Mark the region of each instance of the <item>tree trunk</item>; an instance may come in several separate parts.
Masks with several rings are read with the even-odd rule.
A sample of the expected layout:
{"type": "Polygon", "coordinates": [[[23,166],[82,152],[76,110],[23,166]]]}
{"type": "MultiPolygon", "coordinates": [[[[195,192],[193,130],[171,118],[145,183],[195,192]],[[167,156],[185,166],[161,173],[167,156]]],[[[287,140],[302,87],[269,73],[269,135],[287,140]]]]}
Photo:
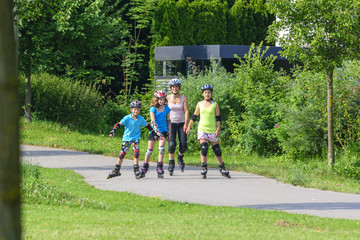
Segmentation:
{"type": "Polygon", "coordinates": [[[31,61],[30,57],[29,57],[25,71],[25,120],[27,123],[31,121],[31,61]]]}
{"type": "Polygon", "coordinates": [[[335,158],[334,151],[335,153],[334,144],[334,138],[333,109],[333,104],[334,100],[333,95],[333,69],[330,69],[332,70],[328,72],[327,77],[327,103],[328,123],[328,166],[331,167],[335,164],[335,158]]]}
{"type": "Polygon", "coordinates": [[[16,54],[16,48],[14,36],[14,27],[13,0],[1,0],[0,3],[0,147],[0,235],[0,239],[21,239],[20,203],[19,153],[19,119],[18,86],[16,54]]]}

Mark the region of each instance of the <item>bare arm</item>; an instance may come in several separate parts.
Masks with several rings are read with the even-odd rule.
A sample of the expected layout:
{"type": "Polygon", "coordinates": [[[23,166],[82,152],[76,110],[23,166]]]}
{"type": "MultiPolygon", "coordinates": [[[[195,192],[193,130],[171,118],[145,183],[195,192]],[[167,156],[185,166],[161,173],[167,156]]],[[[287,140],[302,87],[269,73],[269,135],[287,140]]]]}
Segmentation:
{"type": "MultiPolygon", "coordinates": [[[[215,137],[219,137],[220,135],[220,133],[221,121],[216,121],[217,125],[217,128],[215,132],[215,137]]],[[[220,111],[218,103],[217,105],[216,103],[215,116],[220,116],[220,111]]]]}
{"type": "MultiPolygon", "coordinates": [[[[189,134],[190,130],[191,127],[194,122],[194,120],[192,119],[190,119],[188,126],[186,130],[186,134],[189,134]]],[[[198,103],[194,112],[194,115],[198,116],[200,112],[200,110],[199,103],[198,103]]]]}
{"type": "Polygon", "coordinates": [[[184,102],[183,100],[184,106],[185,118],[184,131],[186,131],[189,119],[189,111],[188,100],[186,96],[184,96],[184,102]]]}

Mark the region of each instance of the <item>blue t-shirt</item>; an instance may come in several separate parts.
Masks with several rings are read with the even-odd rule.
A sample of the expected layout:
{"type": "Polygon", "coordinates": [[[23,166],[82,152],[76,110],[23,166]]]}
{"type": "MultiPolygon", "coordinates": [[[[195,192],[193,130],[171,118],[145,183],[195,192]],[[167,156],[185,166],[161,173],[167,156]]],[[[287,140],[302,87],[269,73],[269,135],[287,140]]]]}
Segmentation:
{"type": "Polygon", "coordinates": [[[141,131],[141,127],[147,125],[147,121],[142,116],[138,115],[137,119],[135,120],[134,121],[132,117],[131,114],[127,115],[120,121],[123,126],[124,124],[125,130],[122,140],[125,141],[129,141],[140,140],[141,131]]]}
{"type": "Polygon", "coordinates": [[[150,112],[153,112],[155,116],[155,120],[157,127],[160,133],[161,132],[168,132],[167,125],[166,123],[167,115],[171,110],[166,104],[165,107],[164,111],[160,112],[157,111],[155,106],[150,108],[150,112]]]}

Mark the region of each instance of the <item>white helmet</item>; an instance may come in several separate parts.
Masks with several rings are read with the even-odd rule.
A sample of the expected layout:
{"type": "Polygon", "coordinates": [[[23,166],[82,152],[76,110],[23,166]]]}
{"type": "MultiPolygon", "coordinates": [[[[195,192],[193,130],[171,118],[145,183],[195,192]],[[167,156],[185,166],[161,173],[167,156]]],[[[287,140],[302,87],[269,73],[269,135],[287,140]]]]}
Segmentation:
{"type": "Polygon", "coordinates": [[[181,80],[180,80],[176,78],[173,79],[172,78],[169,82],[170,89],[172,86],[179,85],[177,86],[181,87],[181,80]]]}

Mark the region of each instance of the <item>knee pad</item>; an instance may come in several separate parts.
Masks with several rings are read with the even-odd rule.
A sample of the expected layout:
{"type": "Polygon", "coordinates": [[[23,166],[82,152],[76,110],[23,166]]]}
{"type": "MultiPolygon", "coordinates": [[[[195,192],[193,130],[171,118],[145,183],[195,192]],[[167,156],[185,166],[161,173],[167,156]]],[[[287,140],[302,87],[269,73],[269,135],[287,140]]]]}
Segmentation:
{"type": "Polygon", "coordinates": [[[208,150],[208,144],[209,143],[205,142],[201,144],[201,155],[203,156],[207,156],[208,150]]]}
{"type": "Polygon", "coordinates": [[[165,147],[163,146],[159,146],[158,151],[159,149],[159,154],[164,154],[165,152],[165,147]]]}
{"type": "Polygon", "coordinates": [[[168,153],[173,154],[175,151],[176,146],[176,142],[172,140],[171,140],[168,145],[168,153]]]}
{"type": "Polygon", "coordinates": [[[221,154],[221,149],[219,144],[217,144],[213,146],[212,147],[215,155],[220,157],[222,153],[221,154]]]}
{"type": "Polygon", "coordinates": [[[123,150],[121,150],[119,154],[119,159],[124,159],[124,158],[126,154],[127,153],[123,150]]]}
{"type": "Polygon", "coordinates": [[[151,149],[147,149],[146,154],[146,155],[151,156],[153,152],[153,150],[151,149]]]}
{"type": "Polygon", "coordinates": [[[134,151],[133,149],[133,153],[135,158],[139,158],[139,149],[135,149],[134,151]]]}

